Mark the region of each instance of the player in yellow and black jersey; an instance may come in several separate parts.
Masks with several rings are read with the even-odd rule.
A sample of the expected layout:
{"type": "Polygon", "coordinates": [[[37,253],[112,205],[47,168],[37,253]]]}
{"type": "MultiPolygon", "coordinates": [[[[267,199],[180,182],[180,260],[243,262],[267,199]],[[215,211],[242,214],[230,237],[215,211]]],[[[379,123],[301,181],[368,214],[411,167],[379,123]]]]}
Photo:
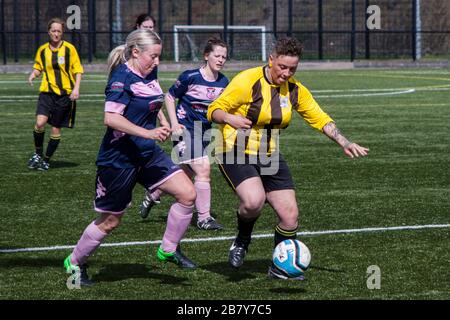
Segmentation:
{"type": "MultiPolygon", "coordinates": [[[[300,42],[293,38],[283,38],[277,42],[270,56],[268,65],[243,71],[234,78],[219,97],[208,107],[208,120],[220,123],[221,139],[216,138],[217,147],[216,152],[220,170],[240,199],[240,203],[237,213],[238,234],[229,251],[229,262],[235,269],[242,265],[251,240],[251,236],[254,225],[261,212],[265,202],[269,203],[276,212],[279,222],[275,229],[274,241],[275,246],[284,240],[296,238],[299,214],[292,177],[286,162],[278,151],[278,134],[289,125],[293,111],[297,111],[310,126],[322,132],[342,147],[345,154],[350,157],[366,156],[369,150],[345,138],[330,117],[320,107],[314,99],[309,90],[293,77],[296,71],[303,48],[300,42]]],[[[285,279],[288,277],[270,265],[269,277],[285,279]]]]}
{"type": "Polygon", "coordinates": [[[79,97],[81,78],[83,70],[78,53],[74,46],[63,39],[64,27],[64,22],[58,18],[54,18],[49,21],[48,26],[49,41],[38,48],[33,69],[28,79],[29,84],[32,85],[35,78],[42,75],[42,79],[36,113],[36,122],[34,130],[34,134],[35,152],[27,164],[29,168],[45,171],[49,169],[49,160],[56,150],[59,144],[61,137],[61,127],[73,128],[75,119],[76,101],[79,97]],[[43,146],[46,122],[52,126],[50,138],[45,154],[43,152],[43,146]]]}

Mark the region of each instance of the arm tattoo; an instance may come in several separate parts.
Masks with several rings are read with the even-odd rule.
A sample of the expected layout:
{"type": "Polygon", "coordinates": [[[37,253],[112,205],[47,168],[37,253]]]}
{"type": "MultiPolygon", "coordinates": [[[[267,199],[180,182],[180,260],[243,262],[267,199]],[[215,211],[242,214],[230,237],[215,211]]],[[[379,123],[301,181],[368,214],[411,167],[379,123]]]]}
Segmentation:
{"type": "Polygon", "coordinates": [[[323,128],[323,132],[331,139],[337,143],[342,147],[348,146],[351,142],[342,134],[339,128],[337,128],[334,122],[328,122],[323,128]]]}

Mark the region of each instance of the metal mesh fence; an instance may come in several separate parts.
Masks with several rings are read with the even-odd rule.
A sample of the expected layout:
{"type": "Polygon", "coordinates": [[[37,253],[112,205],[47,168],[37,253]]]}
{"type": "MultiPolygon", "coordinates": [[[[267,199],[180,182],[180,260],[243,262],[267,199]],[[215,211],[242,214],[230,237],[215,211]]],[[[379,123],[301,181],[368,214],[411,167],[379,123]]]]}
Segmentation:
{"type": "Polygon", "coordinates": [[[293,35],[303,41],[305,46],[304,59],[334,59],[347,60],[362,59],[415,58],[418,50],[425,56],[448,56],[450,27],[450,1],[444,0],[270,0],[110,0],[59,1],[43,0],[0,0],[0,56],[3,63],[28,62],[33,60],[36,48],[47,40],[47,20],[56,16],[67,20],[71,14],[66,11],[70,5],[77,5],[80,9],[81,28],[76,30],[66,30],[65,38],[77,47],[84,61],[104,60],[112,48],[122,43],[127,35],[134,27],[136,17],[142,13],[150,13],[157,19],[156,28],[163,40],[163,59],[174,60],[174,46],[173,25],[224,25],[224,30],[184,33],[180,38],[180,60],[199,59],[204,44],[209,36],[220,36],[230,44],[230,58],[237,60],[261,60],[261,36],[254,32],[234,31],[228,28],[233,25],[250,26],[266,26],[266,49],[269,51],[275,39],[285,35],[293,35]],[[366,9],[371,5],[377,5],[380,10],[381,27],[377,30],[367,30],[366,23],[368,16],[366,9]],[[416,18],[419,13],[421,25],[417,25],[416,18]],[[419,12],[414,10],[419,2],[421,7],[419,12]],[[417,38],[421,38],[420,47],[417,47],[417,38]]]}

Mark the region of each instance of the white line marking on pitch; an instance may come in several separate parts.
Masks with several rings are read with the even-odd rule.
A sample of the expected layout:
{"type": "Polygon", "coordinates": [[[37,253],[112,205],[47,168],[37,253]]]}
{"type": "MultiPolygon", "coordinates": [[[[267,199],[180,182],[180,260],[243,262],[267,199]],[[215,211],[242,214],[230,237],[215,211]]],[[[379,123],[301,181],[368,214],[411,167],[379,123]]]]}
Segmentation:
{"type": "MultiPolygon", "coordinates": [[[[3,99],[7,99],[24,98],[22,99],[28,98],[36,100],[38,99],[38,95],[0,95],[0,98],[3,99]]],[[[82,94],[82,97],[105,97],[105,94],[100,94],[95,93],[91,94],[82,94]]]]}
{"type": "MultiPolygon", "coordinates": [[[[413,230],[444,228],[450,228],[450,224],[440,224],[436,225],[433,224],[429,225],[402,226],[388,227],[379,227],[355,229],[328,230],[320,231],[310,231],[298,232],[297,235],[302,236],[329,235],[332,234],[366,233],[371,232],[392,231],[413,230]]],[[[72,249],[76,246],[73,245],[62,245],[58,246],[41,247],[27,248],[5,249],[0,249],[0,253],[15,253],[26,252],[49,251],[72,249]]],[[[153,241],[139,241],[133,242],[107,243],[101,244],[101,247],[115,247],[132,246],[145,245],[160,244],[162,240],[155,240],[153,241]]],[[[184,239],[180,242],[188,243],[186,242],[203,242],[216,241],[233,240],[236,236],[225,236],[223,237],[197,238],[191,239],[184,239]]],[[[268,234],[254,234],[251,238],[268,238],[273,237],[272,233],[268,234]]]]}
{"type": "MultiPolygon", "coordinates": [[[[333,95],[321,95],[313,96],[316,98],[330,98],[353,97],[357,97],[378,96],[397,95],[402,94],[406,94],[415,92],[415,89],[408,89],[410,90],[398,91],[383,92],[369,93],[351,94],[333,95]]],[[[16,96],[6,95],[4,96],[0,95],[0,102],[20,102],[37,101],[37,95],[26,95],[16,96]]],[[[81,98],[77,101],[98,102],[103,102],[105,99],[85,99],[81,98]]],[[[83,97],[104,97],[104,94],[84,94],[83,97]]],[[[341,92],[346,92],[345,90],[341,92]]]]}
{"type": "MultiPolygon", "coordinates": [[[[406,94],[413,93],[417,91],[446,91],[450,90],[450,87],[419,87],[411,89],[401,88],[397,88],[389,89],[385,88],[375,89],[372,88],[368,89],[358,89],[330,90],[312,90],[313,93],[333,93],[356,92],[371,92],[369,93],[337,94],[331,95],[314,95],[315,98],[331,98],[354,97],[382,96],[395,95],[406,94]]],[[[24,102],[37,101],[37,95],[22,95],[18,96],[8,95],[0,95],[0,101],[5,103],[10,102],[24,102]]],[[[104,94],[97,94],[94,93],[90,94],[83,94],[81,98],[77,101],[84,102],[104,102],[104,99],[84,99],[84,97],[104,97],[104,94]]]]}
{"type": "MultiPolygon", "coordinates": [[[[23,79],[25,80],[0,80],[0,84],[22,84],[28,86],[29,86],[27,79],[23,79]]],[[[83,78],[82,83],[107,83],[107,79],[106,77],[103,79],[84,79],[83,78]]],[[[164,78],[158,78],[159,81],[174,81],[177,79],[175,78],[168,78],[162,77],[164,78]]],[[[40,82],[37,82],[33,84],[37,86],[40,85],[40,82]]]]}
{"type": "Polygon", "coordinates": [[[332,95],[321,95],[313,96],[316,98],[331,98],[352,97],[360,97],[377,96],[381,96],[396,95],[413,93],[417,90],[413,89],[409,89],[407,90],[400,91],[384,92],[368,93],[356,94],[352,94],[332,95]]]}

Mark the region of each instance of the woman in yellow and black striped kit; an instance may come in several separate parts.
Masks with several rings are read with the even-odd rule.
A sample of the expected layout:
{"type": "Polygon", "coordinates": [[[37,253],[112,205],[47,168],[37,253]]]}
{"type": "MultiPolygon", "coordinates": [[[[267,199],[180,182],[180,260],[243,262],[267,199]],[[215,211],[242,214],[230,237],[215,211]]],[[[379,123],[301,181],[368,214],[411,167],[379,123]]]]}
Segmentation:
{"type": "MultiPolygon", "coordinates": [[[[296,239],[299,214],[292,177],[287,164],[278,150],[278,136],[280,131],[289,125],[293,111],[297,111],[310,126],[322,132],[340,146],[346,155],[352,158],[367,155],[369,150],[345,138],[332,120],[320,107],[314,99],[309,90],[293,77],[296,71],[303,48],[302,44],[294,38],[285,38],[277,41],[271,54],[267,65],[246,70],[237,75],[229,84],[219,98],[208,107],[208,120],[220,124],[221,137],[216,137],[216,142],[220,141],[216,150],[216,156],[222,173],[239,198],[240,202],[237,214],[238,234],[229,250],[229,262],[232,267],[238,268],[242,265],[249,246],[254,225],[261,212],[265,202],[269,203],[278,216],[278,223],[275,228],[274,239],[275,246],[286,239],[296,239]]],[[[269,276],[273,278],[288,279],[286,276],[270,265],[269,276]]]]}
{"type": "Polygon", "coordinates": [[[35,78],[43,75],[42,79],[36,113],[36,122],[34,130],[34,136],[35,152],[28,162],[28,168],[46,171],[49,169],[49,160],[56,150],[59,144],[61,137],[61,127],[73,128],[75,119],[76,101],[79,97],[80,86],[83,69],[77,51],[73,45],[62,39],[64,31],[65,22],[58,18],[52,18],[48,24],[48,29],[49,41],[38,48],[33,69],[28,79],[29,84],[32,85],[35,78]],[[45,126],[48,122],[52,126],[50,138],[44,155],[43,146],[45,131],[45,126]]]}

